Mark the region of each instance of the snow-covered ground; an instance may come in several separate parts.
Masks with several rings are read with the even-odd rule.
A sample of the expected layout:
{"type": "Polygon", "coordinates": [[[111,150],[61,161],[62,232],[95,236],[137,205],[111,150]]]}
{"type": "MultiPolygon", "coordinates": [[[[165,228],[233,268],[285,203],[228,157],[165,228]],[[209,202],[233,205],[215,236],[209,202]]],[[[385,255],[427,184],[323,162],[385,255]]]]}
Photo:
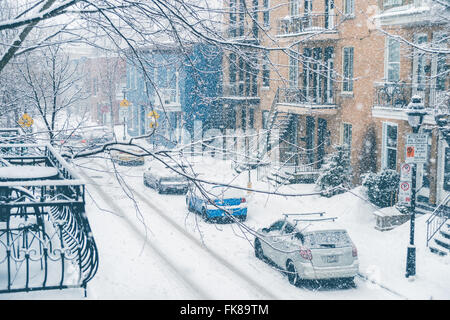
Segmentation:
{"type": "MultiPolygon", "coordinates": [[[[324,211],[331,216],[337,216],[340,224],[345,226],[358,249],[361,277],[356,278],[356,288],[320,287],[293,287],[277,269],[255,258],[252,245],[253,236],[235,224],[216,224],[204,222],[198,215],[188,212],[183,195],[161,195],[143,185],[142,177],[143,171],[151,162],[147,159],[144,167],[118,167],[120,174],[129,190],[127,195],[114,176],[111,162],[100,159],[92,160],[82,159],[77,161],[77,168],[86,180],[88,193],[86,198],[88,215],[100,255],[98,273],[88,285],[87,299],[436,299],[450,299],[450,278],[448,274],[450,259],[432,254],[426,247],[425,237],[427,216],[418,216],[416,222],[417,274],[414,282],[405,278],[406,250],[409,240],[409,222],[393,230],[382,232],[375,229],[374,207],[365,200],[364,191],[359,187],[347,193],[328,198],[318,196],[290,197],[253,193],[248,196],[249,211],[246,226],[256,229],[265,226],[281,217],[283,213],[324,211]]],[[[200,178],[247,187],[247,172],[237,176],[231,168],[231,162],[216,158],[198,157],[191,161],[200,178]]],[[[10,294],[1,295],[0,299],[84,299],[83,290],[54,291],[10,294]]],[[[281,193],[301,194],[314,192],[314,185],[301,184],[280,187],[277,191],[281,193]]],[[[252,187],[259,190],[274,190],[267,182],[256,181],[256,172],[252,172],[252,187]]]]}

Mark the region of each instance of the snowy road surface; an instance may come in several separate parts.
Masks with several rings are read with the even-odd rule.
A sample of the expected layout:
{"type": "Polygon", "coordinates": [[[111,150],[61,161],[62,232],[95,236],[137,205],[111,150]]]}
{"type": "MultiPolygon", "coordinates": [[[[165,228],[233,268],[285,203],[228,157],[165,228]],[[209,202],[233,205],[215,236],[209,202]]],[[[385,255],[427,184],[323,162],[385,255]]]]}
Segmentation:
{"type": "MultiPolygon", "coordinates": [[[[99,250],[100,258],[100,265],[98,273],[88,286],[88,298],[97,299],[399,299],[396,295],[360,278],[356,279],[356,288],[342,288],[330,287],[317,289],[292,287],[280,272],[254,257],[252,243],[254,238],[247,233],[243,233],[235,224],[213,224],[204,222],[200,217],[187,211],[184,195],[161,195],[143,185],[142,178],[143,167],[126,168],[118,167],[121,176],[124,180],[121,187],[113,173],[111,163],[103,162],[96,167],[98,171],[85,169],[81,170],[86,179],[89,195],[87,199],[87,211],[99,250]]],[[[247,223],[253,227],[252,214],[250,209],[247,223]]]]}

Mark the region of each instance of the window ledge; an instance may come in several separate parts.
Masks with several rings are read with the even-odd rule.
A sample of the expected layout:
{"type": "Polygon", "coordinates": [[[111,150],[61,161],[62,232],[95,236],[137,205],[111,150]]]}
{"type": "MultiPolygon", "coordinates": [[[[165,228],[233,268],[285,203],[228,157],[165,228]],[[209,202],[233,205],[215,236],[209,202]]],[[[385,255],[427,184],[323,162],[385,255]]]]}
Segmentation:
{"type": "Polygon", "coordinates": [[[353,91],[349,92],[342,92],[341,91],[340,96],[347,98],[353,98],[354,96],[354,95],[353,91]]]}

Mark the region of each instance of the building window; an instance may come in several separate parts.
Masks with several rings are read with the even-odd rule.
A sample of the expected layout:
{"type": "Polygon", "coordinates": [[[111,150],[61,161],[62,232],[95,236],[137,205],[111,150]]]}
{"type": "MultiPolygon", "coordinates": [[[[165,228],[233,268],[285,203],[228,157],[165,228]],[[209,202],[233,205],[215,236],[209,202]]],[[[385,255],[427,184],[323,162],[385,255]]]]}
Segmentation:
{"type": "Polygon", "coordinates": [[[385,77],[388,82],[395,82],[399,81],[400,77],[400,43],[396,40],[388,37],[387,42],[387,50],[385,70],[385,77]]]}
{"type": "Polygon", "coordinates": [[[304,5],[304,14],[307,15],[312,12],[312,0],[305,0],[304,5]]]}
{"type": "Polygon", "coordinates": [[[295,88],[298,87],[299,68],[299,64],[298,53],[292,50],[290,51],[289,52],[289,83],[291,88],[295,88]]]}
{"type": "Polygon", "coordinates": [[[267,110],[263,110],[262,113],[262,128],[264,129],[268,129],[268,128],[269,122],[268,124],[269,118],[268,120],[269,115],[269,111],[267,110]]]}
{"type": "Polygon", "coordinates": [[[290,0],[289,3],[289,12],[290,16],[298,16],[299,14],[299,0],[290,0]]]}
{"type": "Polygon", "coordinates": [[[344,14],[348,16],[354,16],[355,8],[355,1],[353,0],[345,0],[344,3],[344,14]]]}
{"type": "MultiPolygon", "coordinates": [[[[426,77],[426,66],[427,60],[425,54],[416,48],[414,51],[413,64],[413,69],[414,67],[413,74],[414,83],[417,87],[416,90],[422,91],[425,89],[426,77]]],[[[416,44],[420,46],[427,43],[427,35],[420,35],[416,37],[416,44]]]]}
{"type": "Polygon", "coordinates": [[[265,87],[269,87],[270,85],[270,64],[269,53],[268,51],[264,51],[263,53],[262,72],[262,86],[265,87]]]}
{"type": "Polygon", "coordinates": [[[246,128],[246,108],[244,108],[246,107],[242,108],[241,113],[241,127],[245,132],[246,128]]]}
{"type": "Polygon", "coordinates": [[[346,145],[348,146],[348,150],[351,150],[352,140],[352,124],[347,123],[343,123],[342,132],[342,144],[346,145]]]}
{"type": "Polygon", "coordinates": [[[346,47],[344,48],[343,49],[343,74],[344,78],[343,83],[343,91],[346,92],[352,92],[353,90],[353,70],[354,52],[354,48],[352,47],[346,47]]]}
{"type": "Polygon", "coordinates": [[[269,0],[263,0],[263,23],[264,27],[270,27],[270,11],[269,0]]]}
{"type": "Polygon", "coordinates": [[[402,5],[403,0],[384,0],[383,2],[383,6],[386,7],[393,6],[397,6],[402,5]]]}
{"type": "Polygon", "coordinates": [[[249,108],[249,128],[252,129],[254,128],[254,119],[255,111],[252,107],[250,110],[249,108]]]}
{"type": "Polygon", "coordinates": [[[383,123],[383,138],[382,142],[383,146],[382,157],[382,165],[383,169],[387,169],[396,170],[397,156],[397,149],[398,137],[397,135],[398,129],[396,124],[383,123]]]}
{"type": "Polygon", "coordinates": [[[445,150],[444,157],[445,155],[444,172],[444,182],[443,189],[446,191],[450,192],[450,147],[446,147],[445,150]]]}

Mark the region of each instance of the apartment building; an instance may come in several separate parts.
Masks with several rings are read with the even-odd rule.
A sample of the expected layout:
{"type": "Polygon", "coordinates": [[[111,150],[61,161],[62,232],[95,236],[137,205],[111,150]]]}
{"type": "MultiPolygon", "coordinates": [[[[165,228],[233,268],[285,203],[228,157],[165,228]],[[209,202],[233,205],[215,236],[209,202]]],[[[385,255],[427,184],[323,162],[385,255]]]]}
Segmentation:
{"type": "Polygon", "coordinates": [[[127,124],[128,133],[132,136],[144,135],[155,130],[150,141],[160,145],[173,146],[181,140],[181,129],[185,129],[193,136],[194,121],[202,122],[202,131],[212,127],[218,127],[221,120],[218,115],[222,115],[217,97],[220,86],[222,55],[215,47],[205,44],[195,43],[185,47],[181,50],[177,45],[170,43],[137,48],[139,59],[133,54],[127,59],[126,72],[126,98],[132,103],[128,109],[127,124]]]}
{"type": "Polygon", "coordinates": [[[335,144],[347,144],[350,149],[355,184],[359,184],[363,173],[387,168],[397,170],[403,161],[406,134],[411,132],[405,110],[413,95],[419,95],[428,111],[422,131],[430,135],[429,163],[418,167],[419,200],[432,204],[441,203],[450,190],[448,172],[450,167],[448,146],[434,119],[436,109],[448,113],[449,76],[448,27],[449,11],[431,1],[403,0],[229,0],[224,3],[228,8],[224,21],[227,28],[227,37],[237,45],[224,61],[224,88],[231,88],[225,102],[235,127],[277,129],[279,136],[268,138],[268,154],[273,161],[281,164],[319,169],[323,163],[325,156],[335,144]]]}
{"type": "Polygon", "coordinates": [[[119,57],[108,57],[99,55],[95,57],[86,58],[83,65],[83,69],[86,76],[85,81],[89,96],[90,112],[92,121],[102,125],[111,125],[111,122],[115,124],[119,124],[123,121],[119,117],[119,104],[123,96],[123,89],[125,82],[126,71],[125,60],[119,57]]]}

